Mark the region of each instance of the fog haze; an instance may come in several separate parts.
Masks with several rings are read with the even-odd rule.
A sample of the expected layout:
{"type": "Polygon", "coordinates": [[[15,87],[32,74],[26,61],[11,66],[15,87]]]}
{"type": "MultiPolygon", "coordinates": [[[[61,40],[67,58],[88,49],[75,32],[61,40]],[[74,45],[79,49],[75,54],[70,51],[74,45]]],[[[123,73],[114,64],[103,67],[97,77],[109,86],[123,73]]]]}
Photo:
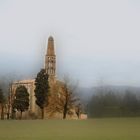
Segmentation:
{"type": "Polygon", "coordinates": [[[82,86],[89,87],[97,85],[99,80],[103,80],[106,84],[117,85],[139,86],[140,84],[140,41],[140,2],[137,0],[118,0],[114,1],[110,0],[97,0],[99,1],[91,0],[26,0],[0,0],[0,71],[1,75],[5,75],[8,73],[20,75],[24,78],[33,78],[36,74],[44,65],[44,57],[47,44],[47,39],[50,35],[54,36],[57,59],[57,72],[58,78],[62,78],[64,74],[68,74],[75,79],[79,80],[79,84],[82,86]]]}

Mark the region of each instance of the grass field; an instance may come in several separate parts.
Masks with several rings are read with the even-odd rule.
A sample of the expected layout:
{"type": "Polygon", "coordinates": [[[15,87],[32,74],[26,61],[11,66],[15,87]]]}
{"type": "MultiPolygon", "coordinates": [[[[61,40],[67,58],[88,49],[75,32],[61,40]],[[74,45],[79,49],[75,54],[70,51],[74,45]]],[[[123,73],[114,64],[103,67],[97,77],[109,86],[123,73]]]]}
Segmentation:
{"type": "Polygon", "coordinates": [[[0,121],[0,140],[140,140],[140,118],[104,118],[106,119],[101,119],[81,120],[30,120],[25,120],[17,121],[13,120],[7,121],[0,121]]]}

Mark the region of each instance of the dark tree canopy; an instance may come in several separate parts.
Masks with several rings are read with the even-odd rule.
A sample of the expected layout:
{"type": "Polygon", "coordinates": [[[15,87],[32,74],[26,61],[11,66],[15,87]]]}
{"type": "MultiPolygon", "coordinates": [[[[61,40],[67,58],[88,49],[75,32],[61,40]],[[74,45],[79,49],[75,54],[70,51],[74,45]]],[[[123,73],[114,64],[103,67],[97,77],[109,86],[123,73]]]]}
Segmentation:
{"type": "Polygon", "coordinates": [[[26,111],[27,109],[28,111],[29,105],[29,94],[26,88],[27,87],[20,85],[22,86],[17,87],[15,95],[14,103],[13,104],[13,108],[16,109],[21,112],[21,119],[22,117],[22,112],[26,111]]]}
{"type": "Polygon", "coordinates": [[[36,79],[35,80],[35,91],[36,103],[42,110],[42,118],[44,118],[44,107],[47,106],[47,99],[49,91],[49,88],[48,75],[45,70],[46,69],[41,69],[41,70],[37,75],[36,79]]]}
{"type": "Polygon", "coordinates": [[[119,94],[119,92],[116,92],[112,90],[108,90],[108,91],[101,92],[103,93],[98,92],[92,96],[92,97],[89,102],[88,107],[88,113],[89,117],[129,117],[134,116],[132,117],[140,116],[140,98],[136,96],[135,92],[133,91],[127,90],[123,93],[119,94]]]}
{"type": "Polygon", "coordinates": [[[4,117],[4,109],[5,99],[2,89],[0,87],[0,101],[1,113],[1,118],[3,121],[4,117]]]}
{"type": "Polygon", "coordinates": [[[5,100],[3,92],[1,88],[0,89],[0,104],[4,103],[5,100]]]}

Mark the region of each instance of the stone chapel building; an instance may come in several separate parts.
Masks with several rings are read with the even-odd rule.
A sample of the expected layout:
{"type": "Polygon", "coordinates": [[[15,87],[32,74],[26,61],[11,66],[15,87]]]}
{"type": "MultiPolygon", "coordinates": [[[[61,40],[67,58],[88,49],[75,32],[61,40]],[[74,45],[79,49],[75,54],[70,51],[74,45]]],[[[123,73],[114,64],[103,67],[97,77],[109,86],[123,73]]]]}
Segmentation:
{"type": "MultiPolygon", "coordinates": [[[[64,84],[56,78],[56,57],[54,45],[54,41],[53,37],[50,36],[48,39],[48,43],[47,50],[45,57],[45,68],[46,72],[49,76],[49,82],[50,88],[49,101],[48,105],[45,109],[45,118],[60,118],[60,120],[63,116],[62,109],[61,111],[59,102],[63,100],[64,97],[65,99],[63,92],[63,88],[64,84]]],[[[41,117],[41,113],[40,109],[36,104],[36,100],[34,91],[35,87],[35,79],[31,79],[33,80],[24,80],[16,82],[13,83],[11,87],[11,96],[10,100],[11,108],[10,107],[11,116],[14,114],[17,119],[19,117],[19,113],[20,112],[16,111],[13,112],[12,104],[15,97],[15,92],[17,87],[21,85],[23,85],[27,88],[29,95],[29,109],[23,113],[23,118],[27,119],[34,118],[39,118],[41,117]]],[[[76,119],[77,117],[76,113],[74,108],[72,108],[70,113],[67,116],[67,118],[71,118],[76,119]]]]}

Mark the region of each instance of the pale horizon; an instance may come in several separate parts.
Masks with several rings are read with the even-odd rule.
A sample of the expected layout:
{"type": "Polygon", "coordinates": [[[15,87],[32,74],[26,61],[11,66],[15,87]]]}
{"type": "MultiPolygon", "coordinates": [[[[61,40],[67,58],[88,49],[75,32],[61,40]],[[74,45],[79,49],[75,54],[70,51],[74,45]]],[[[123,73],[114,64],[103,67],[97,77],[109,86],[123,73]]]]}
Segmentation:
{"type": "Polygon", "coordinates": [[[44,66],[44,62],[47,45],[47,41],[50,34],[54,38],[57,61],[57,77],[62,79],[63,75],[67,74],[75,80],[79,81],[79,85],[85,87],[92,87],[98,85],[100,80],[101,81],[108,85],[117,85],[140,86],[140,42],[140,2],[137,0],[119,0],[115,1],[109,0],[106,1],[102,0],[97,1],[91,0],[76,1],[72,0],[67,1],[63,0],[32,0],[28,1],[26,0],[22,1],[14,0],[13,1],[7,0],[0,0],[0,20],[1,18],[0,27],[0,75],[14,74],[22,77],[22,79],[30,79],[36,76],[37,72],[44,66]]]}

